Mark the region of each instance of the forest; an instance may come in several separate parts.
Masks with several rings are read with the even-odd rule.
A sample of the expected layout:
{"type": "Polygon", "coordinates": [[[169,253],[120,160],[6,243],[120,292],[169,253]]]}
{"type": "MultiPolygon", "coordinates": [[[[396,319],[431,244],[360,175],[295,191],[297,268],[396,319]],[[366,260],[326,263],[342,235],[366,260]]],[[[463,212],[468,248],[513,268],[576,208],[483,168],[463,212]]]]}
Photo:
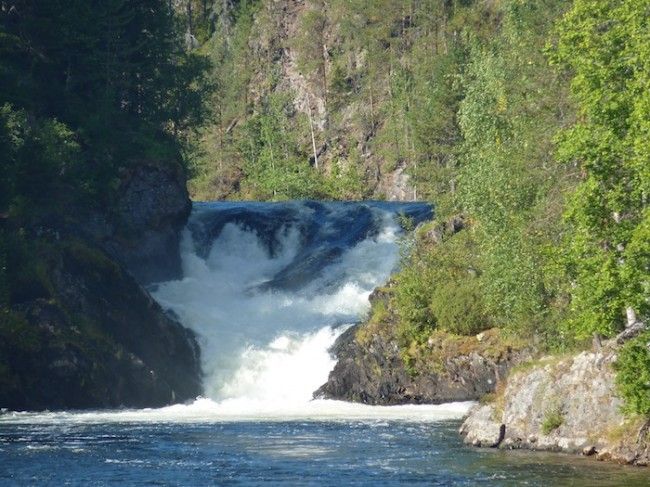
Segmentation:
{"type": "MultiPolygon", "coordinates": [[[[422,229],[409,247],[395,281],[393,301],[398,312],[405,360],[436,329],[471,335],[494,326],[518,336],[533,337],[545,349],[560,353],[591,346],[592,339],[610,338],[627,329],[646,325],[650,308],[650,211],[648,207],[650,176],[650,95],[647,88],[650,77],[649,2],[593,0],[471,1],[430,0],[392,1],[309,1],[289,27],[266,2],[236,2],[219,12],[219,25],[207,23],[199,35],[202,52],[211,57],[215,90],[212,119],[203,130],[189,157],[194,171],[190,184],[196,196],[266,199],[307,198],[359,199],[387,197],[377,189],[380,176],[402,166],[410,178],[414,197],[431,201],[436,206],[436,222],[422,229]],[[285,78],[294,69],[305,81],[305,93],[292,91],[285,78]],[[461,231],[447,231],[450,221],[461,221],[461,231]],[[276,38],[284,29],[293,35],[276,38]]],[[[650,414],[648,332],[625,345],[618,363],[620,388],[633,412],[650,414]]]]}
{"type": "Polygon", "coordinates": [[[1,2],[0,28],[0,332],[6,339],[20,328],[15,308],[35,286],[48,287],[30,238],[44,222],[61,221],[90,208],[111,208],[119,172],[143,160],[184,165],[193,199],[386,199],[385,177],[398,171],[408,177],[409,198],[433,202],[437,218],[405,242],[401,269],[394,279],[393,296],[405,359],[437,329],[468,336],[495,326],[555,353],[590,347],[593,340],[609,339],[627,330],[643,330],[622,348],[617,364],[619,389],[631,414],[650,415],[650,333],[646,329],[650,311],[650,0],[598,0],[309,0],[276,4],[264,0],[28,1],[1,2]]]}

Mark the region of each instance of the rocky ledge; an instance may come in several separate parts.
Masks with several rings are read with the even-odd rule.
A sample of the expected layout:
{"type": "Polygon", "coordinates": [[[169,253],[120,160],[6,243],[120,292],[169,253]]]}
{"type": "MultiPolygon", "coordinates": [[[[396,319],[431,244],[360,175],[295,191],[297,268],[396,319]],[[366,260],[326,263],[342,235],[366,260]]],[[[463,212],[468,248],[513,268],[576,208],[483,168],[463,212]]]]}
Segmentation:
{"type": "Polygon", "coordinates": [[[563,358],[547,357],[512,371],[503,389],[493,397],[491,403],[477,405],[470,413],[460,430],[466,442],[475,446],[572,452],[595,456],[599,459],[646,466],[650,458],[650,436],[648,432],[649,422],[626,419],[621,412],[622,400],[615,395],[613,363],[616,359],[617,346],[612,342],[600,349],[563,358]]]}
{"type": "MultiPolygon", "coordinates": [[[[400,344],[394,315],[389,312],[386,318],[379,322],[370,321],[352,327],[340,336],[332,350],[338,362],[330,374],[327,382],[314,393],[314,397],[350,401],[376,405],[388,405],[412,403],[440,403],[458,401],[477,400],[484,395],[494,391],[498,383],[512,366],[530,358],[530,349],[526,344],[510,342],[495,329],[486,331],[476,336],[459,336],[435,331],[407,364],[400,344]]],[[[379,290],[371,297],[371,301],[381,300],[388,304],[389,292],[379,290]]]]}

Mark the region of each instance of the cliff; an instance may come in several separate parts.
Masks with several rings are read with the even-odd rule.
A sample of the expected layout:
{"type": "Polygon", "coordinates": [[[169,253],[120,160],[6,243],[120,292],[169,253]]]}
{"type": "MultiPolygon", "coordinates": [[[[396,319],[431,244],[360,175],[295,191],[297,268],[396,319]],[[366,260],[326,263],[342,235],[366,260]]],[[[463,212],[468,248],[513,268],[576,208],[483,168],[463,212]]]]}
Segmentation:
{"type": "Polygon", "coordinates": [[[478,405],[472,410],[460,429],[466,443],[481,447],[517,448],[557,451],[595,455],[599,459],[646,466],[650,457],[650,437],[648,433],[648,422],[638,418],[625,418],[621,412],[622,400],[616,395],[615,376],[612,366],[617,356],[617,345],[610,343],[599,350],[582,352],[576,355],[560,358],[547,357],[511,372],[505,385],[490,403],[478,405]]]}
{"type": "Polygon", "coordinates": [[[143,162],[122,171],[117,192],[119,196],[114,209],[109,214],[96,212],[87,219],[79,230],[95,241],[113,258],[117,260],[142,284],[166,280],[179,277],[181,271],[179,249],[180,233],[191,211],[191,204],[186,187],[185,175],[179,165],[149,162],[143,162]]]}
{"type": "Polygon", "coordinates": [[[10,284],[12,305],[0,314],[0,407],[19,410],[120,407],[153,407],[191,399],[201,393],[200,355],[194,335],[165,313],[140,284],[170,278],[180,273],[178,244],[179,232],[191,208],[181,171],[175,164],[138,164],[123,173],[117,190],[118,200],[111,211],[90,213],[81,207],[68,218],[14,229],[14,221],[6,221],[4,235],[16,261],[12,265],[23,267],[20,277],[10,284]]]}
{"type": "MultiPolygon", "coordinates": [[[[407,146],[412,145],[412,134],[403,135],[391,117],[391,70],[384,66],[377,70],[374,49],[386,50],[385,43],[407,43],[402,34],[374,33],[378,37],[365,41],[356,36],[378,21],[373,14],[356,12],[353,6],[344,4],[330,5],[304,1],[264,1],[249,4],[225,2],[214,7],[215,33],[202,49],[210,53],[215,64],[214,76],[221,85],[213,102],[218,122],[204,133],[198,153],[199,170],[190,184],[194,198],[211,200],[229,197],[249,199],[304,198],[415,200],[418,195],[407,170],[407,146]],[[286,192],[276,186],[266,192],[265,185],[285,169],[284,179],[311,171],[328,182],[315,190],[302,185],[286,192]],[[268,147],[274,152],[283,152],[283,161],[268,162],[274,169],[257,167],[264,156],[248,153],[248,147],[268,147]],[[351,22],[361,23],[357,32],[350,32],[351,22]],[[257,125],[266,126],[266,132],[258,133],[257,125]],[[363,20],[367,15],[375,20],[363,20]]],[[[391,11],[387,24],[402,22],[401,14],[391,11]]]]}

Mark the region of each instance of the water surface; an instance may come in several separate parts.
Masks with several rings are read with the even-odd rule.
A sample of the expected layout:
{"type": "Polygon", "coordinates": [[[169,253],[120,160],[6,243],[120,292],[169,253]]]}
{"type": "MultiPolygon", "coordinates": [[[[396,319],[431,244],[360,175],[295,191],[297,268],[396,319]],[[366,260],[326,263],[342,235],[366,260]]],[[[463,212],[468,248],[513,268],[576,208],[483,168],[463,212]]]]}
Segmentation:
{"type": "Polygon", "coordinates": [[[457,435],[459,420],[444,420],[433,422],[376,419],[313,421],[253,421],[178,423],[174,422],[120,422],[98,423],[69,420],[45,423],[42,419],[34,423],[7,424],[0,421],[0,484],[52,486],[69,485],[87,486],[100,485],[358,485],[388,486],[397,485],[466,486],[647,486],[649,478],[644,470],[599,463],[591,459],[553,454],[480,450],[464,446],[457,435]]]}

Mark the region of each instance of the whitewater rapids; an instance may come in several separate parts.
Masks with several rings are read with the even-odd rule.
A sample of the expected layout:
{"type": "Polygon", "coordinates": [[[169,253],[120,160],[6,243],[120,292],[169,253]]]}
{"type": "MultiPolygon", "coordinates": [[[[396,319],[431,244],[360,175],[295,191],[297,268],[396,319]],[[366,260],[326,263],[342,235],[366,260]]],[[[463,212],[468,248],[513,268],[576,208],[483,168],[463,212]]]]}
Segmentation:
{"type": "Polygon", "coordinates": [[[191,404],[170,406],[165,408],[106,412],[12,413],[3,416],[3,421],[47,422],[71,420],[83,422],[173,422],[267,420],[348,420],[352,419],[430,421],[459,418],[465,414],[471,403],[454,403],[436,406],[420,405],[381,407],[326,400],[312,400],[312,393],[325,382],[336,362],[329,351],[339,335],[368,312],[370,292],[387,280],[398,264],[401,229],[398,220],[405,217],[416,223],[431,217],[431,207],[418,203],[336,203],[290,202],[286,203],[200,203],[195,205],[181,243],[183,279],[159,283],[149,290],[161,305],[196,333],[201,348],[205,395],[191,404]]]}

